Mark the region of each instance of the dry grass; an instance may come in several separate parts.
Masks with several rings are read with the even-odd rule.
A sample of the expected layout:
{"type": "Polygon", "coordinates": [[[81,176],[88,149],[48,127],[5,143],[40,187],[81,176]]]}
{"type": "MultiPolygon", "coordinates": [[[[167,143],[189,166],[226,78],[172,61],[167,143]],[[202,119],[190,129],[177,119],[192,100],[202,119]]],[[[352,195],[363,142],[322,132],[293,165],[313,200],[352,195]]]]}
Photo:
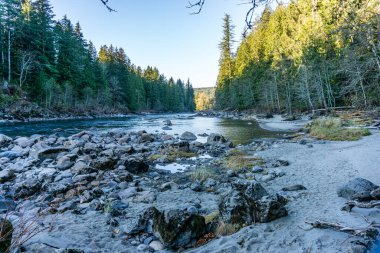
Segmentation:
{"type": "Polygon", "coordinates": [[[218,236],[223,236],[230,235],[235,233],[241,229],[241,226],[240,226],[236,224],[228,224],[222,221],[220,221],[216,230],[215,233],[218,236]]]}
{"type": "Polygon", "coordinates": [[[208,178],[212,178],[213,179],[217,178],[217,175],[213,169],[206,167],[199,167],[201,168],[197,168],[190,173],[190,176],[193,181],[197,181],[202,182],[206,181],[208,178]]]}
{"type": "Polygon", "coordinates": [[[217,219],[218,217],[219,219],[219,211],[215,211],[215,212],[209,214],[205,216],[204,215],[205,221],[206,225],[207,224],[217,219]]]}
{"type": "Polygon", "coordinates": [[[226,158],[221,162],[222,167],[226,169],[230,169],[239,171],[246,168],[250,168],[257,165],[261,165],[264,163],[263,162],[262,158],[252,156],[241,150],[237,149],[232,149],[228,154],[226,158]]]}
{"type": "Polygon", "coordinates": [[[371,135],[370,134],[369,130],[364,128],[345,128],[343,120],[339,118],[329,117],[322,117],[324,118],[319,118],[313,121],[310,126],[310,135],[315,138],[319,139],[335,141],[352,141],[359,140],[363,136],[371,135]]]}
{"type": "Polygon", "coordinates": [[[9,222],[7,218],[13,215],[13,212],[7,212],[3,218],[2,222],[0,224],[0,244],[5,241],[6,243],[4,250],[1,246],[0,248],[4,253],[15,252],[18,248],[24,244],[32,238],[42,232],[46,230],[52,230],[52,225],[46,226],[41,226],[41,216],[37,215],[33,217],[29,217],[24,213],[18,214],[19,218],[15,227],[13,223],[13,229],[9,222]],[[6,242],[11,238],[11,242],[6,242]]]}
{"type": "Polygon", "coordinates": [[[168,152],[167,159],[169,162],[173,162],[175,161],[179,158],[191,158],[197,156],[197,154],[190,152],[185,152],[176,150],[172,150],[168,152]]]}

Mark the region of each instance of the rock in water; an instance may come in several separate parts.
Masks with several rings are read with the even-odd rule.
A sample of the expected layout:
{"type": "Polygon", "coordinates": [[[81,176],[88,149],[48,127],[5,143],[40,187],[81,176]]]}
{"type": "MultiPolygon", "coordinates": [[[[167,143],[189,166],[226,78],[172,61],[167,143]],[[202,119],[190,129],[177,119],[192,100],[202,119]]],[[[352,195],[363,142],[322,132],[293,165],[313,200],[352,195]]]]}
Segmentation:
{"type": "Polygon", "coordinates": [[[7,220],[1,218],[0,221],[0,252],[8,252],[9,249],[11,245],[12,236],[13,232],[13,227],[11,222],[7,220]]]}
{"type": "Polygon", "coordinates": [[[193,141],[197,139],[197,137],[192,133],[187,131],[183,133],[180,138],[182,140],[189,141],[193,141]]]}
{"type": "Polygon", "coordinates": [[[173,210],[161,212],[154,207],[150,207],[144,214],[142,218],[139,223],[142,228],[146,229],[150,219],[153,223],[153,232],[156,237],[167,247],[172,248],[180,248],[185,247],[189,245],[201,237],[206,231],[206,227],[205,218],[201,215],[190,213],[186,211],[178,210],[173,210]]]}
{"type": "Polygon", "coordinates": [[[338,187],[337,193],[339,197],[342,197],[348,199],[352,199],[353,195],[364,192],[370,192],[379,187],[367,180],[362,178],[356,178],[352,180],[351,180],[344,185],[339,188],[338,187]]]}
{"type": "Polygon", "coordinates": [[[219,134],[213,133],[208,136],[206,144],[213,146],[224,146],[232,148],[233,146],[232,142],[231,142],[226,139],[221,135],[219,134]]]}
{"type": "Polygon", "coordinates": [[[169,120],[165,120],[164,123],[165,126],[172,126],[172,122],[169,120]]]}

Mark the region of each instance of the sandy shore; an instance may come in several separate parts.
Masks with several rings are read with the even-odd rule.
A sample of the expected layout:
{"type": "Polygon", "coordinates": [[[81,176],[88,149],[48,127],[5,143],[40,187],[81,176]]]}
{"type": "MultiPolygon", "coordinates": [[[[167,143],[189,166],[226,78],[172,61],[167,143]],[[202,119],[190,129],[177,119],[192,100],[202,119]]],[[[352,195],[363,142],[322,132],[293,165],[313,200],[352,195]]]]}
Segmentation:
{"type": "Polygon", "coordinates": [[[230,236],[222,237],[200,248],[195,249],[190,252],[269,252],[362,252],[352,250],[352,242],[359,239],[345,233],[328,230],[310,229],[305,222],[311,222],[319,220],[339,223],[351,227],[363,228],[368,226],[368,221],[380,221],[380,209],[369,209],[365,210],[356,208],[350,213],[339,210],[345,203],[345,199],[337,197],[337,188],[351,179],[358,177],[365,178],[380,186],[380,149],[379,145],[380,135],[378,131],[356,142],[329,142],[318,144],[314,143],[312,148],[294,143],[289,143],[258,153],[265,158],[274,157],[286,159],[290,162],[290,166],[283,170],[287,174],[270,182],[265,187],[277,193],[283,187],[296,184],[302,184],[308,189],[303,192],[295,192],[286,194],[290,200],[287,206],[289,212],[289,216],[267,224],[252,225],[243,229],[237,233],[230,236]]]}
{"type": "Polygon", "coordinates": [[[254,118],[259,124],[261,128],[272,131],[296,131],[300,129],[306,125],[308,123],[312,121],[306,116],[303,116],[301,119],[292,121],[284,121],[284,118],[280,115],[274,115],[273,118],[268,119],[264,119],[255,117],[254,118]]]}

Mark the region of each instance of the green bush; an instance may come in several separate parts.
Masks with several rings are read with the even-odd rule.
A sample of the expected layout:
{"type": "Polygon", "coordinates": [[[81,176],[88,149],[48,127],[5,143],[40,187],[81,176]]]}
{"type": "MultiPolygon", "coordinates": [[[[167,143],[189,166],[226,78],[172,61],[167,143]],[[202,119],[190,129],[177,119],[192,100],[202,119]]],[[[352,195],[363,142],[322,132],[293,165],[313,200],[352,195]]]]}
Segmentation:
{"type": "Polygon", "coordinates": [[[335,141],[352,141],[359,140],[362,136],[366,136],[370,135],[370,130],[363,128],[345,128],[344,123],[341,119],[337,118],[329,117],[320,118],[316,119],[311,123],[310,128],[310,135],[315,138],[319,139],[335,141]]]}

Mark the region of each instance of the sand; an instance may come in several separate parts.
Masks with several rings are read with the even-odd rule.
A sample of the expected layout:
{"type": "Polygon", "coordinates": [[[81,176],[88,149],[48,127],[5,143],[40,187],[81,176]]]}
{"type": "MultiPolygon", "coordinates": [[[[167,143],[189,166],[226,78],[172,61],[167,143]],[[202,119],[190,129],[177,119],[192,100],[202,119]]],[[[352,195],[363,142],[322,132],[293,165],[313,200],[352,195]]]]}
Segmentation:
{"type": "Polygon", "coordinates": [[[221,252],[352,252],[351,242],[360,239],[344,233],[331,230],[312,229],[304,222],[320,220],[331,222],[337,222],[350,227],[365,227],[369,225],[363,217],[371,221],[380,222],[380,209],[370,209],[366,210],[355,208],[349,213],[340,210],[345,203],[345,199],[337,197],[336,189],[354,177],[363,177],[380,186],[380,134],[378,131],[360,141],[352,142],[330,142],[315,144],[313,148],[294,143],[285,144],[259,153],[264,158],[279,158],[290,161],[290,166],[282,168],[286,175],[269,182],[264,186],[270,190],[277,192],[283,187],[298,184],[304,185],[308,190],[303,191],[287,193],[289,200],[287,207],[289,211],[289,216],[267,224],[258,224],[247,227],[235,234],[219,238],[200,248],[189,251],[200,253],[210,252],[214,253],[221,252]]]}

